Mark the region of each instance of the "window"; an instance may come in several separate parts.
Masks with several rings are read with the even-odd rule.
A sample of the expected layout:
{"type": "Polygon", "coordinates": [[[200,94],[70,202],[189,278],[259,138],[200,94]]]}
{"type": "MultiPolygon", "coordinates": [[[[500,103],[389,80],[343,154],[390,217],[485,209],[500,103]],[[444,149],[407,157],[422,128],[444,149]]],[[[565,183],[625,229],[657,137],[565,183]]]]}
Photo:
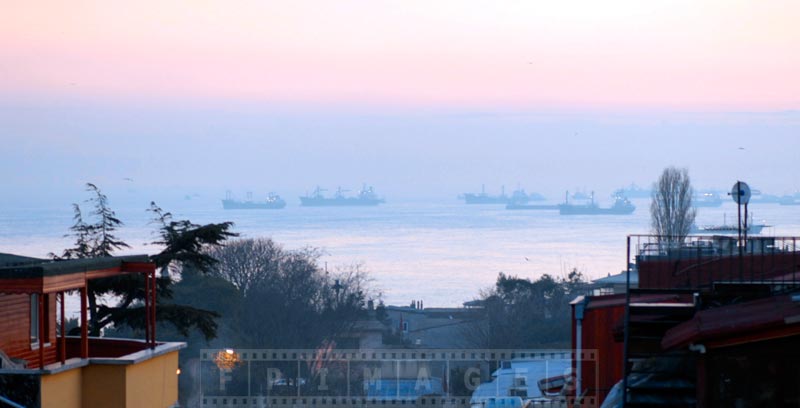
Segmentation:
{"type": "Polygon", "coordinates": [[[402,323],[402,331],[404,332],[408,332],[409,329],[408,322],[406,321],[402,323]]]}
{"type": "Polygon", "coordinates": [[[39,322],[38,318],[39,314],[39,305],[38,294],[30,294],[30,338],[31,344],[39,344],[39,322]]]}
{"type": "MultiPolygon", "coordinates": [[[[40,341],[39,324],[39,294],[30,294],[30,341],[32,345],[39,345],[40,341]]],[[[48,317],[49,303],[49,296],[43,294],[43,310],[44,322],[43,320],[44,333],[42,333],[42,339],[45,343],[49,341],[49,321],[48,317]]]]}

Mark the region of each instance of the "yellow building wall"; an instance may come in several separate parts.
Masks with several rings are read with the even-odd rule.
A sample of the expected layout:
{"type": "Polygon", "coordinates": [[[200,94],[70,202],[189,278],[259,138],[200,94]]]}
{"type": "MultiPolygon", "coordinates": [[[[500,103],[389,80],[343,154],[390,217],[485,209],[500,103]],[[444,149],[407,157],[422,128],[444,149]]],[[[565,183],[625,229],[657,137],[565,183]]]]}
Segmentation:
{"type": "Polygon", "coordinates": [[[41,377],[41,404],[42,408],[58,407],[59,408],[82,408],[82,369],[74,369],[51,375],[45,375],[41,377]]]}
{"type": "Polygon", "coordinates": [[[178,401],[178,350],[134,364],[92,364],[58,373],[41,376],[41,395],[43,408],[165,408],[173,406],[178,401]]]}
{"type": "Polygon", "coordinates": [[[91,364],[81,369],[83,376],[82,382],[83,408],[125,407],[126,395],[125,365],[97,365],[91,364]]]}
{"type": "Polygon", "coordinates": [[[150,408],[157,407],[162,408],[170,407],[178,401],[178,350],[140,363],[126,366],[126,388],[127,394],[125,407],[130,408],[150,408]]]}

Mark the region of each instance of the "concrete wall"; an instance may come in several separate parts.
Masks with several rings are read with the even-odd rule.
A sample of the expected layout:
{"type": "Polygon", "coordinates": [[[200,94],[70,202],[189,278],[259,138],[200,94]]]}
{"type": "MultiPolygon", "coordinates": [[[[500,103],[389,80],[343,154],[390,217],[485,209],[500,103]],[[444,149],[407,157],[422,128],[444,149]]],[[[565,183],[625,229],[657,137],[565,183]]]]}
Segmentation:
{"type": "Polygon", "coordinates": [[[155,407],[170,407],[178,401],[178,352],[176,351],[133,365],[126,366],[126,407],[133,408],[140,407],[144,408],[155,407]]]}
{"type": "Polygon", "coordinates": [[[174,350],[133,364],[122,361],[104,362],[92,362],[88,365],[41,376],[41,408],[57,407],[66,408],[126,407],[131,408],[164,408],[173,406],[178,401],[178,351],[174,350]]]}
{"type": "Polygon", "coordinates": [[[82,384],[83,406],[85,408],[106,406],[111,407],[126,407],[126,396],[125,365],[92,365],[94,364],[82,368],[82,384]]]}
{"type": "Polygon", "coordinates": [[[82,369],[78,368],[55,374],[41,376],[41,407],[78,408],[83,406],[82,394],[82,369]]]}

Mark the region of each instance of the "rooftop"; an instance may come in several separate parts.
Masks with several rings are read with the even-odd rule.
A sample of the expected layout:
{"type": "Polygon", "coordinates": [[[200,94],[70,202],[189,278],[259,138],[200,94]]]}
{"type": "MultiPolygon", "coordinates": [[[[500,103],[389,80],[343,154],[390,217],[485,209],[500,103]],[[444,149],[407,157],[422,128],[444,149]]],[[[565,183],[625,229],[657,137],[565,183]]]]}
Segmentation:
{"type": "Polygon", "coordinates": [[[0,253],[0,279],[18,279],[37,278],[117,268],[121,268],[124,263],[130,263],[149,262],[149,258],[145,255],[139,255],[97,258],[62,260],[48,260],[3,253],[0,253]]]}

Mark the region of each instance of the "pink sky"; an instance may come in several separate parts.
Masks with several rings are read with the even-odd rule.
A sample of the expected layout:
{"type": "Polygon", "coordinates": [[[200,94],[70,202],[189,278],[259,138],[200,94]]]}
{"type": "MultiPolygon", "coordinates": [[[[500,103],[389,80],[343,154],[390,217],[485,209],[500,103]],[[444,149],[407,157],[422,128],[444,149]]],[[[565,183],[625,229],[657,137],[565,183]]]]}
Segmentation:
{"type": "Polygon", "coordinates": [[[93,98],[119,100],[179,101],[184,100],[377,104],[419,106],[542,108],[658,108],[690,110],[800,110],[800,1],[653,1],[415,0],[169,1],[11,1],[0,14],[0,91],[7,98],[93,98]]]}

